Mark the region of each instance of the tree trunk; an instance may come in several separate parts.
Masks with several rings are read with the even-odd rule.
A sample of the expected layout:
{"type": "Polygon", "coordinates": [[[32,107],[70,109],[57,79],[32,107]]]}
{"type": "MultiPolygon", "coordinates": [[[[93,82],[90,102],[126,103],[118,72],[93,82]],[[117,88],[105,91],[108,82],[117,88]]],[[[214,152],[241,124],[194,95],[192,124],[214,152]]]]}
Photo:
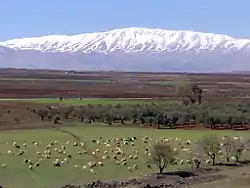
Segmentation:
{"type": "Polygon", "coordinates": [[[212,165],[214,166],[215,165],[215,161],[216,157],[214,155],[212,158],[212,165]]]}
{"type": "Polygon", "coordinates": [[[164,169],[163,167],[159,167],[159,173],[162,174],[164,169]]]}

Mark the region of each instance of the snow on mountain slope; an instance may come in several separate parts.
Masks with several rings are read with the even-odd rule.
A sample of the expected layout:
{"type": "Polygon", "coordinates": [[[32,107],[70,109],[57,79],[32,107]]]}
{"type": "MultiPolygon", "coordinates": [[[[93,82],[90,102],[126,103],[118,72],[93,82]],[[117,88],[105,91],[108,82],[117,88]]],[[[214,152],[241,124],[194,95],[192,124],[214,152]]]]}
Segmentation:
{"type": "Polygon", "coordinates": [[[37,50],[43,52],[76,52],[89,53],[93,52],[104,53],[115,52],[117,51],[134,53],[137,52],[163,52],[186,51],[197,51],[195,52],[206,51],[225,50],[225,52],[229,50],[250,50],[250,40],[244,39],[235,39],[229,36],[207,33],[202,33],[190,31],[176,31],[157,29],[133,28],[126,28],[124,29],[117,29],[105,32],[82,34],[71,36],[59,35],[55,35],[31,38],[15,39],[3,42],[0,42],[1,45],[15,49],[26,50],[37,50]]]}
{"type": "Polygon", "coordinates": [[[209,33],[202,33],[190,31],[174,31],[158,29],[132,28],[126,28],[124,29],[117,29],[105,32],[81,34],[72,36],[56,35],[28,38],[16,39],[0,42],[0,67],[9,68],[62,69],[89,70],[144,71],[148,71],[157,72],[161,71],[174,72],[222,72],[250,70],[250,39],[236,39],[228,36],[209,33]]]}

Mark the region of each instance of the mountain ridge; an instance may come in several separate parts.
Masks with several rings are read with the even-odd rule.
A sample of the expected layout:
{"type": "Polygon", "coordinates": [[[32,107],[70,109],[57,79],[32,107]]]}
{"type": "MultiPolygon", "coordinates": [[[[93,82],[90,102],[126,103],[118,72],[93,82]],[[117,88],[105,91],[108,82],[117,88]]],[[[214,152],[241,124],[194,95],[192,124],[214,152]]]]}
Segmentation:
{"type": "Polygon", "coordinates": [[[43,52],[49,51],[50,52],[68,52],[75,53],[73,52],[90,53],[94,52],[101,53],[108,53],[120,51],[127,53],[148,52],[160,52],[187,51],[191,50],[200,52],[201,51],[226,50],[250,50],[250,39],[238,39],[225,35],[210,33],[206,33],[184,30],[170,30],[158,29],[138,28],[132,27],[130,28],[116,29],[108,31],[102,32],[79,34],[70,36],[68,35],[52,35],[37,37],[25,38],[8,40],[0,43],[0,45],[14,49],[25,50],[37,50],[43,52]]]}
{"type": "Polygon", "coordinates": [[[112,71],[167,72],[220,72],[243,71],[250,70],[250,39],[236,39],[230,36],[181,30],[168,30],[158,29],[136,28],[131,28],[117,29],[104,32],[81,34],[71,36],[61,35],[54,35],[38,37],[8,40],[0,43],[0,68],[5,68],[56,69],[62,70],[67,69],[75,70],[112,71]]]}

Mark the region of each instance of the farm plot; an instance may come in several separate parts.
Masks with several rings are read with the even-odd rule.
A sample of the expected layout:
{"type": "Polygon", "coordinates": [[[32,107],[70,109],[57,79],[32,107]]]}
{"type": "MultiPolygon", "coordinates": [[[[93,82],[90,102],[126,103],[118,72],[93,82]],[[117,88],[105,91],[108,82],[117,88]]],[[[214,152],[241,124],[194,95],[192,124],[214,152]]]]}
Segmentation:
{"type": "MultiPolygon", "coordinates": [[[[207,135],[214,135],[223,136],[227,135],[248,137],[248,133],[244,132],[206,131],[159,130],[128,128],[102,127],[87,126],[83,127],[68,128],[63,131],[53,130],[46,130],[6,131],[0,133],[0,145],[1,151],[0,162],[1,166],[0,173],[0,182],[4,187],[33,188],[59,187],[64,184],[82,184],[92,180],[104,180],[134,177],[155,172],[154,166],[151,168],[145,164],[150,157],[151,147],[158,141],[168,142],[175,147],[179,154],[176,160],[176,166],[173,167],[169,166],[166,170],[171,170],[174,168],[185,168],[189,164],[190,153],[194,147],[195,140],[207,135]],[[81,141],[77,141],[66,132],[76,133],[79,136],[81,141]]],[[[225,160],[221,154],[217,162],[225,160]]],[[[242,158],[248,155],[244,154],[242,158]]]]}
{"type": "Polygon", "coordinates": [[[49,99],[37,98],[39,99],[3,99],[0,101],[16,102],[14,103],[20,102],[24,102],[41,103],[56,104],[75,105],[95,105],[102,104],[100,105],[117,104],[142,104],[149,103],[147,104],[158,103],[164,103],[169,104],[175,101],[160,99],[162,100],[152,99],[106,99],[102,98],[98,99],[99,98],[87,99],[85,98],[80,100],[79,98],[77,99],[64,99],[61,101],[58,99],[53,98],[49,99]]]}

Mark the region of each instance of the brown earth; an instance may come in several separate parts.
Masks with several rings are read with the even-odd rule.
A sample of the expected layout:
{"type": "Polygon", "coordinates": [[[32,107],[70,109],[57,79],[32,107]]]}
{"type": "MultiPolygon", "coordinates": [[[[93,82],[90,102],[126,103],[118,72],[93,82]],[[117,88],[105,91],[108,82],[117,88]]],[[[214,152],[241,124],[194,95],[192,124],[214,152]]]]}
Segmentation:
{"type": "MultiPolygon", "coordinates": [[[[66,75],[63,71],[41,70],[9,69],[0,69],[0,98],[55,98],[61,97],[105,98],[159,98],[180,100],[180,96],[184,94],[191,83],[197,83],[204,89],[204,98],[208,101],[223,101],[234,102],[243,101],[245,102],[250,100],[250,75],[232,74],[188,74],[180,73],[176,74],[170,73],[135,73],[113,72],[81,72],[66,75]],[[165,82],[165,85],[161,84],[152,84],[148,82],[165,82]]],[[[0,102],[0,130],[21,128],[46,127],[53,126],[47,122],[45,123],[40,121],[39,117],[26,109],[31,108],[40,108],[45,104],[29,103],[0,102]]],[[[204,126],[186,127],[178,127],[184,129],[204,129],[204,126]]]]}

